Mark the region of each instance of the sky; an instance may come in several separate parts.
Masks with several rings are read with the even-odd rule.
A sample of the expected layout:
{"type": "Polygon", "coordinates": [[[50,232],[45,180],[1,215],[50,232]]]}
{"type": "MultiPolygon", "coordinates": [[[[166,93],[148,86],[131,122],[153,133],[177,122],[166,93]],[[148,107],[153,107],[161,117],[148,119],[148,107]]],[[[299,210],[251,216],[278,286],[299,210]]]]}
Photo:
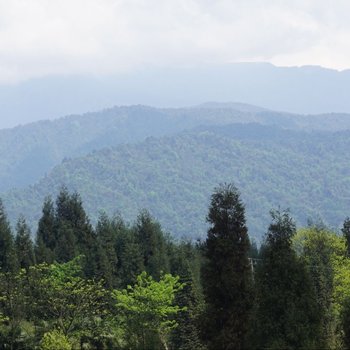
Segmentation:
{"type": "Polygon", "coordinates": [[[103,76],[133,71],[145,67],[181,67],[238,62],[269,62],[281,66],[319,65],[339,70],[350,68],[350,22],[348,18],[350,11],[350,1],[344,0],[156,0],[0,0],[0,84],[13,84],[31,79],[54,75],[85,75],[103,76]]]}

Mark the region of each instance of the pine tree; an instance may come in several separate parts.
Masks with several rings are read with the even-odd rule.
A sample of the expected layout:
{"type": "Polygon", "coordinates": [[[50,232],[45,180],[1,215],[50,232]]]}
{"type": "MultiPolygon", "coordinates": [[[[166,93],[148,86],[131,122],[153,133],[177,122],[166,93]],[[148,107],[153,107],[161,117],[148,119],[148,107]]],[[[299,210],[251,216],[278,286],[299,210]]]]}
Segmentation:
{"type": "Polygon", "coordinates": [[[17,254],[17,258],[20,268],[24,268],[27,269],[31,266],[35,264],[35,259],[33,245],[31,238],[30,230],[23,216],[18,219],[16,227],[16,232],[15,245],[17,254]]]}
{"type": "Polygon", "coordinates": [[[1,198],[0,200],[0,271],[5,272],[13,272],[17,270],[18,266],[14,244],[14,240],[4,207],[1,198]]]}
{"type": "Polygon", "coordinates": [[[42,210],[42,215],[39,221],[38,226],[35,245],[35,250],[36,262],[40,263],[46,262],[51,264],[54,260],[54,251],[56,247],[57,241],[57,235],[55,229],[55,218],[54,205],[51,198],[47,197],[44,202],[42,210]]]}
{"type": "Polygon", "coordinates": [[[205,262],[202,271],[202,283],[206,307],[202,332],[205,341],[210,349],[243,349],[247,347],[247,332],[249,327],[252,304],[252,275],[248,257],[250,246],[246,225],[244,207],[240,199],[238,191],[232,184],[217,187],[211,197],[211,203],[207,220],[211,224],[204,247],[205,262]]]}
{"type": "Polygon", "coordinates": [[[256,275],[257,295],[257,326],[256,330],[257,348],[282,349],[310,349],[318,347],[317,341],[319,337],[320,321],[314,291],[306,268],[292,248],[292,238],[296,231],[295,224],[287,212],[271,211],[272,219],[261,253],[261,262],[258,266],[256,275]]]}

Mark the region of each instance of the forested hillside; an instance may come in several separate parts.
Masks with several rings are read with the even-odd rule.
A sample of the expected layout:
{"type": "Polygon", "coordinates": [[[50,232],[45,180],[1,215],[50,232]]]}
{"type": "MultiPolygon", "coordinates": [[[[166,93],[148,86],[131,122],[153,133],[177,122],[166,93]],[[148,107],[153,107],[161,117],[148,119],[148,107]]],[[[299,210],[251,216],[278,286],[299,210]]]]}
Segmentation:
{"type": "Polygon", "coordinates": [[[314,349],[348,349],[350,345],[350,256],[350,218],[344,219],[341,235],[317,224],[298,230],[288,211],[273,210],[260,249],[251,243],[245,217],[245,206],[236,187],[230,183],[216,187],[210,197],[207,213],[209,227],[205,240],[196,243],[172,239],[146,209],[141,211],[130,225],[120,216],[100,215],[96,225],[91,225],[79,195],[62,189],[55,199],[46,199],[43,205],[35,240],[31,240],[29,228],[23,216],[18,220],[15,230],[11,230],[4,205],[0,203],[0,349],[15,349],[70,350],[77,349],[116,350],[139,349],[189,350],[246,349],[314,349]]]}
{"type": "Polygon", "coordinates": [[[159,109],[143,106],[117,107],[97,113],[93,113],[77,116],[70,116],[53,121],[44,121],[18,127],[12,129],[0,130],[0,151],[2,156],[0,163],[0,191],[5,191],[14,187],[23,187],[36,182],[64,159],[86,154],[94,150],[126,143],[143,141],[147,137],[151,136],[155,137],[169,135],[203,125],[220,125],[232,123],[249,123],[254,122],[266,125],[276,125],[284,128],[312,130],[345,130],[350,128],[350,119],[348,115],[337,114],[333,115],[305,116],[269,111],[256,107],[237,103],[225,104],[209,103],[197,107],[176,109],[159,109]]]}
{"type": "Polygon", "coordinates": [[[133,220],[140,209],[147,208],[158,219],[164,228],[178,237],[202,237],[206,231],[205,215],[211,188],[221,182],[234,181],[241,190],[247,209],[248,226],[252,237],[259,240],[266,229],[269,209],[278,207],[289,208],[300,224],[306,224],[308,219],[315,221],[323,220],[325,224],[338,228],[349,212],[350,194],[350,176],[349,167],[350,131],[336,132],[313,132],[286,130],[271,126],[231,124],[220,127],[200,127],[196,130],[170,137],[156,138],[152,137],[141,143],[124,145],[93,152],[86,156],[66,160],[35,185],[23,190],[13,190],[2,196],[13,223],[21,212],[33,224],[39,218],[42,200],[49,194],[56,195],[63,185],[81,194],[88,213],[95,223],[99,211],[103,210],[110,214],[118,211],[128,220],[133,220]]]}

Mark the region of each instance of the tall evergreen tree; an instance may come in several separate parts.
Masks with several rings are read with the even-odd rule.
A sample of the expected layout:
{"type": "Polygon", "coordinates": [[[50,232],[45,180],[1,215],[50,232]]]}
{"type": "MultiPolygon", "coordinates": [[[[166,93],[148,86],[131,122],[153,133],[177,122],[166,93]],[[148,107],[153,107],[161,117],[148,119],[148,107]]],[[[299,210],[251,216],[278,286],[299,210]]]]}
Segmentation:
{"type": "Polygon", "coordinates": [[[116,232],[117,225],[114,224],[114,220],[109,219],[107,215],[104,213],[100,215],[96,228],[96,231],[98,243],[98,274],[103,278],[105,282],[108,287],[117,287],[117,264],[118,262],[116,250],[116,232]]]}
{"type": "Polygon", "coordinates": [[[167,254],[166,240],[159,224],[151,216],[148,211],[142,211],[137,218],[136,229],[136,238],[142,250],[143,258],[143,262],[146,272],[154,278],[159,279],[161,271],[165,272],[169,272],[169,264],[167,254]]]}
{"type": "Polygon", "coordinates": [[[56,200],[55,226],[56,244],[54,253],[55,259],[60,262],[66,262],[78,255],[84,255],[85,259],[84,267],[83,269],[86,277],[93,277],[97,270],[97,242],[96,235],[90,223],[82,204],[82,201],[78,193],[70,194],[66,188],[62,188],[56,200]]]}
{"type": "Polygon", "coordinates": [[[342,231],[343,235],[345,238],[346,239],[347,251],[348,256],[350,256],[350,218],[348,217],[344,220],[342,231]]]}
{"type": "Polygon", "coordinates": [[[314,290],[317,306],[319,312],[321,331],[319,337],[318,346],[323,349],[329,349],[336,348],[337,339],[336,335],[337,325],[337,321],[334,304],[334,284],[333,257],[336,250],[333,238],[335,235],[328,231],[315,227],[312,227],[298,231],[294,244],[299,236],[302,241],[302,246],[301,257],[308,270],[314,290]]]}
{"type": "Polygon", "coordinates": [[[296,231],[295,224],[287,212],[271,211],[273,221],[269,227],[265,242],[262,248],[261,261],[257,268],[256,278],[257,292],[257,326],[256,330],[257,348],[280,349],[306,349],[318,348],[318,343],[320,327],[320,321],[317,309],[316,298],[307,270],[292,248],[292,238],[296,231]]]}
{"type": "Polygon", "coordinates": [[[204,326],[202,330],[203,337],[210,349],[243,349],[247,347],[247,332],[249,327],[252,304],[252,274],[248,257],[250,246],[246,224],[244,206],[241,201],[238,190],[231,183],[215,189],[211,197],[211,203],[207,220],[211,224],[204,247],[205,262],[202,271],[202,280],[204,296],[206,302],[205,319],[204,326]]]}
{"type": "Polygon", "coordinates": [[[0,200],[0,271],[5,272],[13,272],[17,270],[18,266],[14,244],[14,240],[4,207],[1,198],[0,200]]]}
{"type": "Polygon", "coordinates": [[[202,342],[201,344],[199,325],[199,316],[201,313],[203,304],[201,292],[199,284],[199,280],[196,275],[197,271],[197,261],[198,259],[196,250],[190,242],[177,245],[173,244],[171,252],[171,273],[180,277],[180,282],[184,284],[184,288],[177,293],[175,299],[175,304],[179,306],[182,310],[177,315],[175,319],[179,326],[172,331],[171,340],[172,348],[181,350],[204,349],[202,342]]]}
{"type": "Polygon", "coordinates": [[[118,288],[124,288],[135,283],[138,275],[145,270],[144,265],[143,251],[140,245],[135,236],[135,231],[125,226],[123,222],[120,222],[116,231],[116,248],[118,260],[118,264],[117,268],[118,272],[118,288]]]}
{"type": "Polygon", "coordinates": [[[36,261],[39,263],[47,262],[48,263],[52,263],[54,259],[54,251],[56,247],[57,241],[56,242],[57,237],[55,229],[55,214],[53,200],[49,197],[47,197],[44,202],[42,210],[42,215],[39,221],[38,226],[35,245],[35,251],[36,261]]]}
{"type": "Polygon", "coordinates": [[[15,245],[17,254],[17,258],[20,268],[24,268],[27,269],[31,266],[35,264],[35,258],[33,244],[31,239],[31,235],[30,230],[23,216],[18,219],[16,227],[16,232],[15,245]]]}

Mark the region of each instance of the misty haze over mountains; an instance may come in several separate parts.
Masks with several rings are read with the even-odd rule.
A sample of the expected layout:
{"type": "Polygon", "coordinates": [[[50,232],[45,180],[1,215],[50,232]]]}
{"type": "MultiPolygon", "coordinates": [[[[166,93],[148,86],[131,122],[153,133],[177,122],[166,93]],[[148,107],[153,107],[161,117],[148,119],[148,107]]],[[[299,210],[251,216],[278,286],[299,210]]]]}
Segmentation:
{"type": "Polygon", "coordinates": [[[315,66],[291,67],[277,67],[267,63],[235,63],[223,65],[205,65],[188,68],[141,69],[128,73],[106,77],[76,76],[54,76],[31,80],[12,85],[0,85],[0,129],[44,119],[52,119],[71,114],[79,114],[117,105],[145,104],[160,107],[180,107],[196,105],[209,101],[223,102],[232,101],[256,105],[269,109],[294,113],[308,114],[338,112],[350,113],[350,70],[338,71],[315,66]]]}
{"type": "Polygon", "coordinates": [[[146,70],[107,78],[69,76],[51,77],[28,81],[17,85],[0,87],[1,109],[0,151],[2,155],[0,166],[0,195],[4,200],[13,224],[21,213],[32,223],[38,220],[43,199],[50,194],[55,196],[62,185],[81,193],[89,214],[94,222],[101,209],[110,214],[117,210],[131,221],[142,208],[150,209],[163,226],[177,236],[198,237],[206,231],[205,216],[210,191],[220,182],[233,181],[238,185],[247,204],[248,220],[253,236],[259,241],[269,220],[268,210],[279,205],[291,209],[298,223],[305,224],[307,219],[321,220],[337,229],[348,212],[349,202],[348,184],[349,180],[348,159],[350,119],[350,103],[347,94],[350,89],[350,71],[339,71],[310,66],[298,68],[277,67],[266,63],[237,63],[220,66],[201,66],[194,68],[146,70]],[[132,104],[127,106],[105,108],[109,105],[132,104]],[[25,125],[5,129],[19,123],[25,125]]]}

